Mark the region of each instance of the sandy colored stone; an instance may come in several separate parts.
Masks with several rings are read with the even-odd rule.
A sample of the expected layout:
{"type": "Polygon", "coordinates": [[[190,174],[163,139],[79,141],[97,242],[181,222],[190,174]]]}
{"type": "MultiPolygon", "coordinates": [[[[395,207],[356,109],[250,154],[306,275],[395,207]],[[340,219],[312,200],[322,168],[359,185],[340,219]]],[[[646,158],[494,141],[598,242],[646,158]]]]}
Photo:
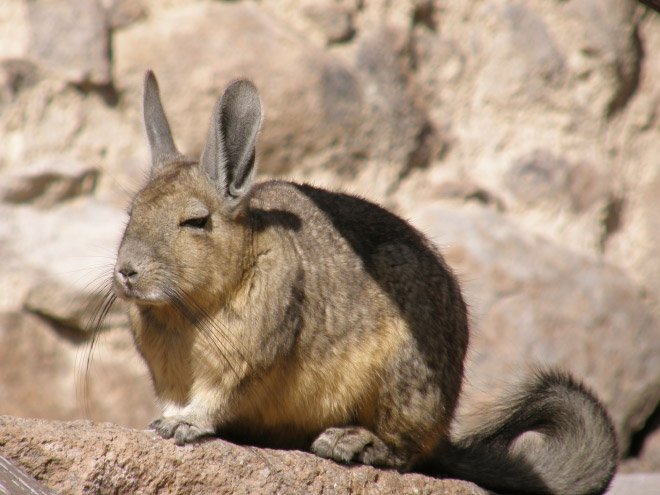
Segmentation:
{"type": "Polygon", "coordinates": [[[27,203],[43,207],[47,207],[60,202],[80,196],[89,195],[93,192],[98,176],[98,170],[67,158],[67,157],[55,157],[31,164],[21,170],[5,177],[5,181],[0,187],[0,201],[15,204],[27,203]]]}
{"type": "Polygon", "coordinates": [[[355,33],[354,20],[354,11],[351,7],[350,2],[338,2],[335,0],[320,1],[322,2],[314,1],[308,2],[302,5],[302,9],[305,15],[321,32],[328,43],[335,43],[348,41],[355,33]]]}
{"type": "Polygon", "coordinates": [[[98,0],[88,0],[82,3],[75,0],[33,0],[27,2],[30,36],[30,54],[46,68],[61,77],[76,84],[95,84],[104,85],[110,82],[109,30],[105,11],[98,0]]]}
{"type": "MultiPolygon", "coordinates": [[[[197,153],[204,139],[212,105],[226,82],[241,75],[254,78],[264,98],[266,117],[259,163],[261,170],[358,193],[399,210],[434,238],[459,274],[472,308],[474,330],[468,392],[478,399],[521,376],[527,364],[566,365],[596,389],[611,407],[624,446],[657,406],[660,294],[659,235],[660,77],[660,17],[633,0],[487,0],[480,2],[444,2],[436,0],[265,0],[249,2],[166,0],[97,0],[79,6],[70,0],[0,1],[0,187],[21,201],[0,204],[0,324],[6,359],[0,361],[0,395],[11,396],[12,414],[42,415],[52,405],[53,418],[79,417],[71,392],[77,370],[71,361],[89,337],[84,331],[87,299],[102,296],[130,195],[143,185],[149,160],[141,118],[141,86],[144,69],[155,68],[178,143],[184,152],[197,153]],[[75,163],[98,174],[94,191],[86,189],[84,175],[60,169],[56,163],[75,163]],[[308,5],[323,5],[330,18],[309,17],[308,5]],[[28,177],[31,164],[48,165],[34,177],[28,177]]],[[[92,387],[92,417],[141,427],[155,410],[146,372],[133,352],[119,305],[107,320],[107,346],[99,345],[94,360],[101,380],[92,387]]],[[[633,470],[648,469],[655,443],[650,435],[647,450],[629,464],[633,470]]]]}
{"type": "Polygon", "coordinates": [[[610,488],[607,492],[607,495],[630,495],[651,494],[655,492],[660,484],[660,471],[653,473],[620,474],[615,477],[610,488]]]}
{"type": "Polygon", "coordinates": [[[126,93],[138,119],[143,76],[147,68],[153,69],[159,78],[162,94],[175,138],[182,151],[198,157],[205,139],[210,109],[226,84],[237,77],[248,77],[256,83],[264,103],[266,118],[259,146],[260,168],[264,173],[303,172],[318,169],[329,169],[350,176],[355,175],[362,164],[370,160],[398,170],[406,167],[419,146],[416,139],[426,125],[423,110],[415,105],[401,67],[395,61],[393,42],[387,34],[377,34],[359,41],[356,60],[348,61],[328,53],[286,28],[279,18],[271,17],[254,4],[238,3],[200,3],[169,9],[117,33],[114,38],[115,80],[118,88],[126,93]]]}
{"type": "MultiPolygon", "coordinates": [[[[107,291],[115,248],[118,244],[126,216],[122,211],[109,204],[85,198],[81,198],[46,209],[39,209],[24,205],[14,206],[0,205],[0,211],[3,221],[0,225],[0,251],[6,253],[6,261],[0,268],[0,310],[16,309],[32,288],[47,282],[66,288],[69,293],[78,292],[78,298],[83,298],[91,294],[101,294],[107,291]]],[[[38,301],[33,299],[33,307],[38,307],[38,301]]],[[[60,312],[66,313],[67,307],[61,307],[60,312]]],[[[76,303],[72,300],[74,313],[76,303]]]]}
{"type": "Polygon", "coordinates": [[[0,413],[52,419],[94,418],[142,428],[157,416],[155,401],[147,371],[133,347],[131,338],[127,330],[115,330],[102,334],[91,349],[89,339],[63,327],[57,327],[35,316],[18,313],[0,313],[0,413]]]}
{"type": "Polygon", "coordinates": [[[86,421],[62,422],[34,420],[0,416],[0,453],[55,491],[74,494],[93,493],[153,493],[186,494],[190,493],[239,494],[269,493],[312,494],[332,494],[355,493],[383,494],[406,493],[460,495],[484,495],[488,493],[471,483],[455,480],[439,480],[416,474],[401,475],[393,471],[379,470],[364,466],[345,467],[305,452],[241,447],[219,439],[211,439],[200,444],[178,447],[149,431],[132,430],[106,423],[96,424],[86,421]]]}
{"type": "Polygon", "coordinates": [[[485,399],[505,392],[507,385],[515,384],[535,367],[559,367],[570,371],[595,390],[608,407],[618,432],[621,448],[625,452],[631,434],[642,427],[660,399],[660,327],[630,279],[615,267],[594,261],[561,248],[541,238],[522,233],[501,214],[477,207],[461,212],[433,205],[410,212],[411,219],[439,245],[461,281],[471,315],[472,334],[462,406],[463,411],[477,412],[485,399]]]}

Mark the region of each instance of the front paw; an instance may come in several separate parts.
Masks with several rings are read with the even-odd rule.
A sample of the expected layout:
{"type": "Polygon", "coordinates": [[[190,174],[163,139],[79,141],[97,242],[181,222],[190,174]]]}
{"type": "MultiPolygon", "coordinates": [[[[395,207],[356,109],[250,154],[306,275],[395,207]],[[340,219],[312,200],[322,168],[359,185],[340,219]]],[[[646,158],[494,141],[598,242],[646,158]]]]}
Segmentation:
{"type": "Polygon", "coordinates": [[[178,416],[160,418],[152,422],[148,427],[154,430],[163,438],[168,439],[173,438],[176,445],[182,445],[195,442],[204,437],[215,434],[213,428],[202,426],[197,424],[190,418],[178,416]]]}

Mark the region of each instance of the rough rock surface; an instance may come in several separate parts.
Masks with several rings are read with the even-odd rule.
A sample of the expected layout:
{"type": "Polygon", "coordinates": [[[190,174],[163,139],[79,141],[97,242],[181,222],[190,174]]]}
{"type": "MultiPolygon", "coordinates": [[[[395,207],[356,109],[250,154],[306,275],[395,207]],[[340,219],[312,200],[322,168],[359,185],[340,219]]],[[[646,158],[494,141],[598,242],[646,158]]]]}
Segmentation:
{"type": "Polygon", "coordinates": [[[2,413],[32,417],[45,417],[62,420],[79,417],[88,417],[136,427],[143,427],[156,417],[154,397],[148,377],[125,329],[116,329],[105,333],[91,350],[89,346],[89,341],[73,329],[55,325],[47,320],[34,315],[21,313],[0,313],[0,401],[2,413]],[[92,352],[89,370],[87,360],[92,352]]]}
{"type": "Polygon", "coordinates": [[[660,484],[660,473],[636,473],[632,474],[620,474],[614,479],[606,495],[631,495],[650,494],[655,492],[660,484]]]}
{"type": "Polygon", "coordinates": [[[524,235],[501,214],[476,207],[459,212],[441,206],[427,205],[410,213],[409,218],[438,244],[463,283],[463,290],[471,304],[472,334],[471,354],[467,366],[463,410],[472,410],[497,392],[504,393],[506,389],[535,367],[558,367],[569,370],[588,384],[607,405],[619,433],[620,447],[625,451],[632,432],[640,430],[660,400],[660,339],[656,339],[657,327],[650,311],[638,297],[636,288],[620,270],[567,251],[535,235],[524,235]]]}
{"type": "Polygon", "coordinates": [[[486,491],[466,481],[435,479],[416,474],[401,475],[392,471],[379,470],[365,466],[346,467],[304,452],[263,449],[238,446],[219,439],[213,439],[191,446],[179,447],[149,431],[132,430],[106,423],[98,425],[88,421],[59,422],[0,416],[0,454],[49,487],[61,493],[80,494],[126,493],[215,494],[287,493],[292,494],[334,494],[357,493],[383,494],[406,493],[460,495],[487,495],[486,491]]]}
{"type": "MultiPolygon", "coordinates": [[[[488,396],[517,381],[529,366],[564,366],[597,391],[611,410],[623,449],[625,471],[660,471],[657,412],[660,399],[660,83],[660,15],[633,0],[486,0],[479,2],[442,2],[438,0],[297,0],[220,2],[208,0],[92,0],[80,8],[71,0],[16,0],[0,4],[0,413],[66,419],[85,417],[142,428],[156,413],[147,373],[134,351],[121,305],[115,304],[104,321],[88,370],[85,361],[92,339],[89,322],[106,301],[108,276],[130,195],[142,185],[149,161],[141,119],[140,97],[142,76],[147,67],[156,70],[177,142],[184,152],[196,155],[203,141],[213,101],[227,81],[245,75],[256,81],[265,103],[265,125],[258,153],[261,175],[292,177],[363,194],[408,217],[436,241],[461,278],[471,310],[474,331],[462,412],[475,411],[488,396]],[[86,377],[87,395],[76,392],[86,377]]],[[[457,431],[467,426],[467,414],[461,414],[457,431]]]]}
{"type": "Polygon", "coordinates": [[[422,133],[425,123],[424,113],[417,107],[407,86],[407,79],[396,57],[397,35],[386,30],[373,33],[358,41],[355,61],[345,61],[310,44],[250,2],[231,3],[198,3],[175,9],[138,23],[116,34],[113,51],[117,60],[114,69],[118,89],[128,93],[133,108],[138,111],[145,66],[150,66],[158,75],[176,136],[183,151],[198,156],[205,138],[210,109],[221,90],[231,80],[240,76],[251,78],[259,86],[268,117],[262,135],[260,153],[263,172],[271,173],[326,168],[348,173],[361,163],[372,160],[396,167],[408,166],[419,146],[417,136],[422,133]]]}
{"type": "Polygon", "coordinates": [[[91,0],[80,4],[74,0],[38,0],[28,2],[28,19],[30,30],[30,55],[46,67],[72,83],[79,84],[107,85],[110,81],[109,35],[105,12],[99,0],[91,0]]]}

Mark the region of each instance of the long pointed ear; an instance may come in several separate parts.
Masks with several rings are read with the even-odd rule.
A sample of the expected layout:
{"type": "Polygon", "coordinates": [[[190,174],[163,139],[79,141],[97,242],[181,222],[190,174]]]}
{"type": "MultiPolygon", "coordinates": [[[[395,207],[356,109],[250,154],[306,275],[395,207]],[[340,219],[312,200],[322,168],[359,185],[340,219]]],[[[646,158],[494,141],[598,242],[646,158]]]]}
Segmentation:
{"type": "Polygon", "coordinates": [[[258,92],[253,83],[247,80],[237,80],[228,86],[216,103],[214,110],[206,144],[201,160],[201,167],[216,185],[219,193],[231,206],[237,205],[251,186],[255,167],[256,144],[262,121],[262,106],[258,92]]]}
{"type": "Polygon", "coordinates": [[[143,106],[144,120],[152,157],[152,166],[151,173],[165,165],[183,158],[183,156],[177,149],[174,143],[171,132],[170,127],[163,109],[160,97],[158,84],[153,72],[150,70],[146,72],[144,83],[143,106]]]}

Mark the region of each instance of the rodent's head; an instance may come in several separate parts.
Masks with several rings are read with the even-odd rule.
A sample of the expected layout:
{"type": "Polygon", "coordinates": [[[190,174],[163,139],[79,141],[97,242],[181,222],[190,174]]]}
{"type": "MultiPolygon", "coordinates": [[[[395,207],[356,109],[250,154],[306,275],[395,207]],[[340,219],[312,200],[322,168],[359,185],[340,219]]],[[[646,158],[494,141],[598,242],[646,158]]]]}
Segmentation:
{"type": "Polygon", "coordinates": [[[130,208],[130,217],[119,250],[113,276],[113,284],[116,295],[142,306],[170,304],[188,300],[199,304],[205,296],[216,299],[237,284],[247,262],[250,231],[245,219],[246,197],[251,185],[254,171],[256,142],[262,119],[261,103],[256,89],[250,81],[238,80],[228,86],[215,106],[205,149],[199,162],[189,160],[177,151],[160,99],[157,81],[150,70],[145,77],[144,102],[144,116],[152,157],[151,175],[148,184],[134,196],[130,208]]]}

